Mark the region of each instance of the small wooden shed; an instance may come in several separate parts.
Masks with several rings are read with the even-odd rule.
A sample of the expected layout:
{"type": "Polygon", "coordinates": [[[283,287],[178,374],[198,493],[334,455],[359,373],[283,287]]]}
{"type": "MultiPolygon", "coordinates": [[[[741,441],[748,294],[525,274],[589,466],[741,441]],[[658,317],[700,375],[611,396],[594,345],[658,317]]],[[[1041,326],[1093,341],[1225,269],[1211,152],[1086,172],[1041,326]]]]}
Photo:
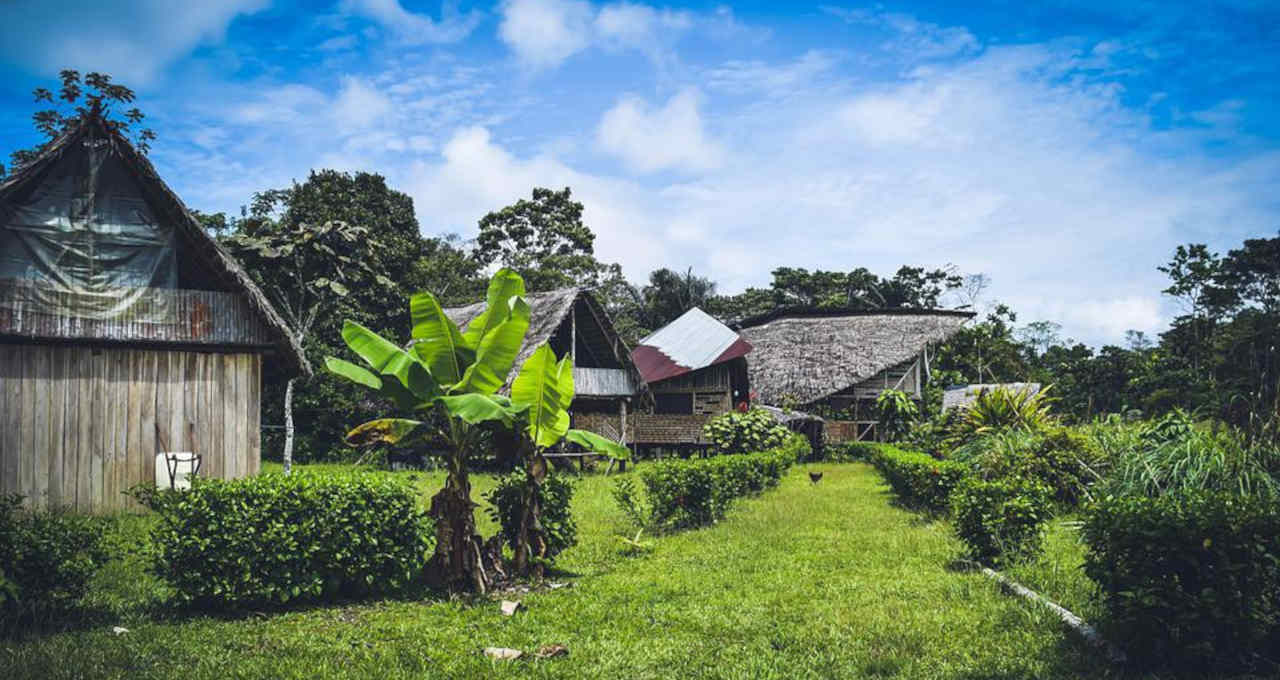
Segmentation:
{"type": "Polygon", "coordinates": [[[141,154],[96,113],[88,113],[77,127],[50,143],[37,158],[0,183],[0,493],[21,493],[32,508],[63,507],[85,512],[107,512],[135,505],[123,492],[137,483],[157,482],[157,454],[188,452],[200,456],[199,475],[231,479],[257,473],[260,462],[260,402],[263,361],[277,362],[285,374],[310,373],[304,354],[285,324],[241,267],[212,239],[141,154]]]}

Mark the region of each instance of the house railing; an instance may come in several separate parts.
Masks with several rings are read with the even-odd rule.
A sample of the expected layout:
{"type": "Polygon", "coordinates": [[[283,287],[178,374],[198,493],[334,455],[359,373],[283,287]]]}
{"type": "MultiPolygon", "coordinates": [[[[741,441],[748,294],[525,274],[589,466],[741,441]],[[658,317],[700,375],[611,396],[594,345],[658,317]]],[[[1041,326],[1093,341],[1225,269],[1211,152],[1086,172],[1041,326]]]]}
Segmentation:
{"type": "Polygon", "coordinates": [[[39,338],[178,344],[265,346],[272,344],[272,336],[241,294],[216,291],[155,288],[117,289],[104,294],[56,290],[41,282],[24,279],[2,279],[0,283],[0,335],[39,338]]]}

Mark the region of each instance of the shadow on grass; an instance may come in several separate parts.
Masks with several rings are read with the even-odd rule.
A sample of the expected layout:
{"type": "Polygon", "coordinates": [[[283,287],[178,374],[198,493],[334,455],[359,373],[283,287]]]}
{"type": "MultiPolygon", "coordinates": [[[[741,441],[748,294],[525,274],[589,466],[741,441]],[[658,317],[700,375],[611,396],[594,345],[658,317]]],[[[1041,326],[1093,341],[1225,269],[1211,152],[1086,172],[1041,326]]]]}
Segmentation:
{"type": "Polygon", "coordinates": [[[7,642],[29,641],[60,634],[102,629],[137,621],[149,623],[179,623],[199,619],[211,619],[221,621],[237,621],[268,618],[285,614],[373,605],[385,602],[407,602],[430,603],[461,600],[471,605],[490,602],[484,595],[448,593],[420,586],[392,593],[364,596],[351,595],[292,602],[277,606],[218,607],[209,605],[185,604],[171,597],[115,608],[108,606],[85,606],[45,613],[38,617],[6,623],[0,627],[0,641],[7,642]]]}

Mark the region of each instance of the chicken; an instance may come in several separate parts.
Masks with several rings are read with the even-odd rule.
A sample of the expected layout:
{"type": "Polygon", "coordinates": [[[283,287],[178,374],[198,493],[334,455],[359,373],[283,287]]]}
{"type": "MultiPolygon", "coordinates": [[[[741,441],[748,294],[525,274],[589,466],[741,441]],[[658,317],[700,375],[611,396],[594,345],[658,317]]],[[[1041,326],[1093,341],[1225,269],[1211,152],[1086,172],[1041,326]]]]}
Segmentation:
{"type": "Polygon", "coordinates": [[[808,473],[812,483],[816,484],[821,480],[823,476],[823,472],[813,472],[811,471],[808,473]]]}

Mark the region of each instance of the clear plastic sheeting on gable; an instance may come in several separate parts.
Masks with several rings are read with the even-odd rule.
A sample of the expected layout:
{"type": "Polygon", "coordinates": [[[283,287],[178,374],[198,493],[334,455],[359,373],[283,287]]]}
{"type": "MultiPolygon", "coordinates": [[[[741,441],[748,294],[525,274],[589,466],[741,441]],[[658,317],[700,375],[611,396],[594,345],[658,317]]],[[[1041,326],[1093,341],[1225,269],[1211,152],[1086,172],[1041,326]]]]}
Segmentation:
{"type": "Polygon", "coordinates": [[[142,188],[108,140],[89,136],[65,149],[34,185],[0,206],[0,309],[10,313],[32,314],[64,319],[129,319],[143,323],[171,323],[170,295],[148,295],[149,289],[178,287],[175,228],[158,220],[143,196],[142,188]]]}

